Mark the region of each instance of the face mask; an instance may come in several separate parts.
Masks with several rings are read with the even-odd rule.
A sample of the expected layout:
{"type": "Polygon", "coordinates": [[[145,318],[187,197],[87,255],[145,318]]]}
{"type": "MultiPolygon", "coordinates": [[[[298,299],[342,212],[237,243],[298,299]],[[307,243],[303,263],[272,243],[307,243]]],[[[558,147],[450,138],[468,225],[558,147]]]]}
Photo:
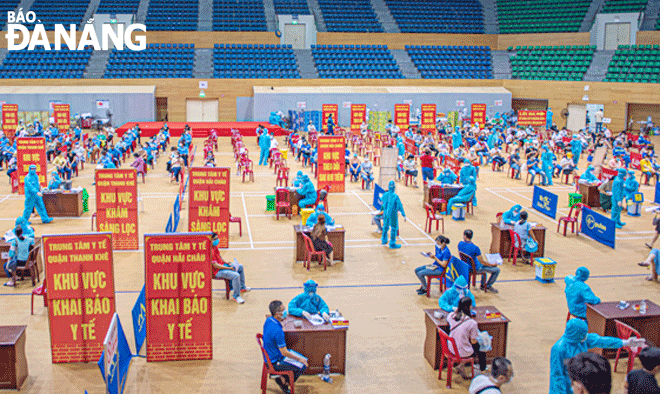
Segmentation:
{"type": "Polygon", "coordinates": [[[308,292],[309,297],[311,298],[315,295],[314,294],[313,292],[308,292]]]}
{"type": "Polygon", "coordinates": [[[214,247],[219,245],[219,239],[214,239],[212,243],[214,247]]]}
{"type": "Polygon", "coordinates": [[[288,315],[288,311],[286,310],[282,312],[282,317],[283,319],[287,317],[288,315]]]}

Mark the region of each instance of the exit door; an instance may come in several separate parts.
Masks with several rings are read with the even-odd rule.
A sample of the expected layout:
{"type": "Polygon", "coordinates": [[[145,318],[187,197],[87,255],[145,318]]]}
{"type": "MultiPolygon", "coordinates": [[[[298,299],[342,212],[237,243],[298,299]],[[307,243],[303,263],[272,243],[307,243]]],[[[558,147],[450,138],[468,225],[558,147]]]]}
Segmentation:
{"type": "Polygon", "coordinates": [[[187,105],[187,114],[186,118],[188,122],[218,122],[218,100],[206,100],[188,99],[186,103],[187,105]]]}
{"type": "Polygon", "coordinates": [[[631,23],[605,23],[605,35],[604,50],[616,50],[619,45],[630,45],[631,23]]]}
{"type": "Polygon", "coordinates": [[[284,44],[288,45],[292,45],[292,49],[305,49],[306,41],[306,24],[285,24],[284,39],[284,44]]]}

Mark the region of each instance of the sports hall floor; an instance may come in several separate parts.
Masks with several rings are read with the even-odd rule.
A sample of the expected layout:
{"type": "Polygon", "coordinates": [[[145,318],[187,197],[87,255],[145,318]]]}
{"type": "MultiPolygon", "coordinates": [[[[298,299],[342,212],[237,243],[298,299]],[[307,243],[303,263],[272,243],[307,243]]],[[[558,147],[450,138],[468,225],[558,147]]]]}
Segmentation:
{"type": "MultiPolygon", "coordinates": [[[[332,386],[313,376],[303,376],[296,385],[296,393],[410,393],[467,392],[468,383],[455,376],[453,390],[447,390],[423,357],[424,325],[423,309],[437,307],[438,291],[434,285],[431,299],[415,294],[419,284],[412,269],[427,262],[418,252],[433,250],[433,240],[440,232],[424,232],[425,212],[421,207],[422,190],[396,184],[409,221],[400,220],[401,249],[391,250],[381,245],[371,221],[373,192],[362,191],[358,183],[346,183],[346,193],[329,195],[329,214],[346,228],[346,261],[324,271],[314,265],[309,273],[293,261],[293,226],[300,218],[275,220],[274,214],[265,212],[267,194],[272,194],[276,179],[271,168],[255,166],[255,183],[242,183],[236,175],[229,138],[220,138],[217,164],[232,167],[231,213],[243,218],[243,236],[239,238],[237,224],[230,225],[230,249],[222,254],[226,258],[236,258],[245,266],[247,285],[254,289],[243,297],[247,300],[242,306],[224,299],[224,282],[214,281],[213,306],[214,360],[205,362],[146,363],[145,358],[133,358],[125,393],[259,393],[262,358],[254,337],[262,328],[269,302],[278,298],[286,303],[301,291],[303,282],[311,278],[320,283],[319,293],[333,309],[338,309],[351,320],[347,340],[347,376],[335,376],[332,386]]],[[[528,266],[513,266],[505,260],[497,287],[499,294],[475,292],[477,305],[494,305],[510,319],[507,357],[513,362],[515,377],[502,391],[509,393],[548,393],[550,347],[563,334],[566,312],[563,280],[544,285],[533,280],[534,270],[528,266]]],[[[627,226],[617,234],[615,251],[583,236],[557,234],[555,221],[530,210],[530,220],[547,226],[545,255],[557,261],[557,278],[572,273],[582,264],[591,270],[590,286],[604,300],[649,299],[659,304],[658,285],[644,280],[647,270],[637,266],[649,253],[644,245],[653,235],[650,213],[634,219],[623,214],[627,226]]],[[[96,363],[52,365],[47,312],[39,296],[35,303],[35,316],[30,316],[30,286],[27,280],[14,288],[0,286],[0,304],[3,325],[27,325],[29,376],[21,391],[27,393],[103,393],[104,386],[96,363]]],[[[474,229],[474,242],[486,253],[490,244],[490,224],[498,213],[517,203],[529,208],[533,189],[508,178],[505,173],[494,173],[482,166],[478,183],[478,208],[462,222],[445,219],[446,234],[451,240],[450,249],[454,255],[464,229],[474,229]]],[[[165,172],[165,159],[161,157],[156,170],[149,173],[146,184],[139,183],[139,191],[145,204],[138,223],[140,234],[163,232],[178,189],[165,172]]],[[[144,254],[140,251],[118,251],[114,253],[117,309],[130,345],[134,349],[131,310],[144,282],[144,254]]],[[[94,210],[93,166],[87,166],[73,182],[90,190],[90,211],[79,218],[57,219],[48,226],[33,218],[36,235],[88,232],[91,214],[94,210]]],[[[12,193],[6,181],[0,187],[0,222],[9,230],[23,209],[23,197],[12,193]]],[[[560,214],[567,214],[567,196],[573,187],[556,184],[548,189],[559,195],[560,214]]],[[[254,136],[244,138],[253,160],[258,162],[258,150],[254,136]]],[[[621,393],[624,374],[621,370],[614,374],[614,393],[621,393]]],[[[653,201],[653,187],[642,187],[646,201],[653,201]]],[[[179,230],[187,228],[187,208],[185,203],[179,230]]],[[[271,380],[268,393],[281,392],[271,380]]],[[[301,167],[289,160],[293,176],[301,167]]],[[[202,140],[195,141],[201,153],[202,140]]],[[[584,155],[579,167],[585,168],[584,155]]]]}

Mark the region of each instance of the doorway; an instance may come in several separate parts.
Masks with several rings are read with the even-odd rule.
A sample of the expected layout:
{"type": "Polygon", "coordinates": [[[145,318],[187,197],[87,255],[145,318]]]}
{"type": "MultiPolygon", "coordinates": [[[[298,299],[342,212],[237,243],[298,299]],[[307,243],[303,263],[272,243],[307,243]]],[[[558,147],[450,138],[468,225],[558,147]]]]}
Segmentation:
{"type": "Polygon", "coordinates": [[[156,100],[156,120],[160,122],[167,122],[168,120],[168,101],[167,97],[157,97],[156,100]]]}
{"type": "Polygon", "coordinates": [[[604,50],[616,50],[619,45],[630,45],[631,27],[631,23],[605,23],[604,50]]]}
{"type": "Polygon", "coordinates": [[[628,131],[638,132],[646,127],[650,122],[650,126],[660,124],[660,104],[627,103],[627,118],[626,123],[628,131]]]}
{"type": "Polygon", "coordinates": [[[219,107],[217,99],[200,100],[198,99],[188,99],[186,102],[186,121],[191,122],[218,122],[218,113],[219,107]]]}
{"type": "Polygon", "coordinates": [[[305,49],[306,45],[306,25],[298,23],[299,24],[285,24],[284,39],[284,45],[292,45],[292,49],[305,49]]]}
{"type": "Polygon", "coordinates": [[[580,104],[568,104],[568,113],[566,129],[576,132],[580,130],[585,128],[586,124],[586,105],[580,104]]]}

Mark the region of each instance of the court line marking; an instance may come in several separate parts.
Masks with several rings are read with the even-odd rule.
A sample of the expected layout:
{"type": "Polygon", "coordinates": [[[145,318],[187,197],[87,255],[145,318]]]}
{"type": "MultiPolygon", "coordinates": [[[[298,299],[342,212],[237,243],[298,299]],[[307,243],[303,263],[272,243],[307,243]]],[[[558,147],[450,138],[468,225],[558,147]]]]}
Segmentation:
{"type": "Polygon", "coordinates": [[[242,203],[245,215],[246,223],[246,227],[247,227],[250,244],[251,249],[254,249],[253,236],[252,238],[251,230],[249,222],[247,209],[245,199],[243,193],[241,193],[242,203]]]}

